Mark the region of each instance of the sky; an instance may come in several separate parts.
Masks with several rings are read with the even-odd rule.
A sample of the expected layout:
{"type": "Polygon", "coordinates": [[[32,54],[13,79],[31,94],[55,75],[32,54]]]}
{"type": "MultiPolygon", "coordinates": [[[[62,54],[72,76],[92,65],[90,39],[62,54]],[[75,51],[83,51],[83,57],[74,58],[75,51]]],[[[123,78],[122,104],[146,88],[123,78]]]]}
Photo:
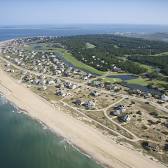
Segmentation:
{"type": "Polygon", "coordinates": [[[63,24],[151,24],[168,25],[168,0],[0,0],[0,25],[29,25],[48,24],[52,25],[63,24]]]}

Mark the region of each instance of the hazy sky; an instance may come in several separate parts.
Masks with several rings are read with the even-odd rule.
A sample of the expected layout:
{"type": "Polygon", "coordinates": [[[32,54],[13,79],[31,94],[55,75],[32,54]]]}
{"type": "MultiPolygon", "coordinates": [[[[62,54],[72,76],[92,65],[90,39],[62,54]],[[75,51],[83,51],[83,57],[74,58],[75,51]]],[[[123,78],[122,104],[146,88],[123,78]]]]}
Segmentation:
{"type": "Polygon", "coordinates": [[[106,23],[111,24],[115,23],[138,24],[168,24],[168,0],[0,0],[0,25],[13,25],[36,24],[62,24],[85,23],[106,23]]]}

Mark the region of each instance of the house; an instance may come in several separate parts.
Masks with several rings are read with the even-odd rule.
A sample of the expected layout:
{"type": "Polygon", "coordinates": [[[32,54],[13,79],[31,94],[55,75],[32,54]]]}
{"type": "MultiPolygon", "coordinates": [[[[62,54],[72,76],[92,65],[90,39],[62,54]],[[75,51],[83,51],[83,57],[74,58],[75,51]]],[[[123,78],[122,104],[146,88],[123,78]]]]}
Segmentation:
{"type": "Polygon", "coordinates": [[[11,65],[12,64],[8,63],[4,65],[6,66],[4,67],[8,67],[8,69],[11,65]]]}
{"type": "Polygon", "coordinates": [[[90,101],[86,101],[84,104],[84,105],[87,109],[91,109],[95,107],[95,103],[93,101],[89,100],[90,101]]]}
{"type": "Polygon", "coordinates": [[[168,151],[168,144],[165,144],[164,149],[166,151],[168,151]]]}
{"type": "Polygon", "coordinates": [[[62,90],[60,90],[56,92],[56,95],[59,96],[65,97],[67,94],[62,90]]]}
{"type": "Polygon", "coordinates": [[[6,69],[6,72],[9,72],[14,73],[16,71],[13,69],[6,69]]]}
{"type": "Polygon", "coordinates": [[[72,74],[70,72],[66,71],[65,70],[64,75],[66,77],[68,77],[72,74]]]}
{"type": "Polygon", "coordinates": [[[41,85],[44,85],[48,82],[44,79],[41,79],[40,82],[41,85]]]}
{"type": "Polygon", "coordinates": [[[84,80],[88,80],[88,76],[84,76],[83,79],[84,80]]]}
{"type": "Polygon", "coordinates": [[[40,81],[39,79],[35,79],[33,82],[33,84],[38,85],[40,81]]]}
{"type": "Polygon", "coordinates": [[[61,80],[59,78],[55,80],[57,84],[61,84],[61,80]]]}
{"type": "Polygon", "coordinates": [[[122,111],[121,113],[121,110],[116,110],[111,112],[110,111],[110,115],[114,115],[117,116],[121,115],[122,111]]]}
{"type": "Polygon", "coordinates": [[[66,88],[67,87],[69,89],[76,89],[77,87],[77,85],[75,84],[70,83],[72,82],[67,82],[64,84],[66,88]]]}
{"type": "Polygon", "coordinates": [[[53,80],[49,80],[48,83],[50,85],[55,85],[55,81],[53,80]]]}
{"type": "Polygon", "coordinates": [[[126,111],[126,109],[124,105],[119,105],[115,107],[114,106],[114,111],[111,112],[110,115],[120,116],[122,113],[126,111]]]}
{"type": "Polygon", "coordinates": [[[76,89],[77,87],[77,85],[75,84],[71,84],[73,85],[70,85],[69,89],[76,89]]]}
{"type": "Polygon", "coordinates": [[[78,100],[74,101],[74,104],[78,106],[82,104],[81,100],[77,99],[78,100]]]}
{"type": "Polygon", "coordinates": [[[143,144],[142,145],[144,149],[157,152],[159,151],[159,149],[158,145],[151,142],[145,141],[141,143],[143,144]]]}
{"type": "Polygon", "coordinates": [[[114,86],[113,84],[109,84],[104,87],[108,90],[113,90],[114,86]]]}
{"type": "Polygon", "coordinates": [[[91,92],[90,95],[96,97],[100,94],[95,90],[91,92]]]}
{"type": "Polygon", "coordinates": [[[114,85],[113,90],[117,92],[117,91],[121,90],[121,88],[117,86],[115,86],[114,85]]]}
{"type": "Polygon", "coordinates": [[[126,122],[130,120],[130,118],[128,114],[125,114],[121,116],[120,115],[119,119],[124,122],[126,122]]]}
{"type": "Polygon", "coordinates": [[[112,71],[115,72],[122,72],[122,69],[117,67],[118,66],[112,65],[112,71]]]}
{"type": "Polygon", "coordinates": [[[123,105],[119,105],[113,108],[116,110],[120,110],[121,112],[125,112],[126,110],[125,106],[123,105]]]}
{"type": "Polygon", "coordinates": [[[164,94],[162,95],[161,96],[161,100],[166,102],[167,100],[168,102],[168,96],[164,94]]]}
{"type": "Polygon", "coordinates": [[[95,80],[93,81],[91,81],[90,85],[91,83],[91,87],[92,86],[103,88],[104,87],[104,83],[100,82],[102,81],[95,80]]]}
{"type": "Polygon", "coordinates": [[[144,93],[144,98],[148,98],[152,97],[152,94],[150,93],[144,93]]]}

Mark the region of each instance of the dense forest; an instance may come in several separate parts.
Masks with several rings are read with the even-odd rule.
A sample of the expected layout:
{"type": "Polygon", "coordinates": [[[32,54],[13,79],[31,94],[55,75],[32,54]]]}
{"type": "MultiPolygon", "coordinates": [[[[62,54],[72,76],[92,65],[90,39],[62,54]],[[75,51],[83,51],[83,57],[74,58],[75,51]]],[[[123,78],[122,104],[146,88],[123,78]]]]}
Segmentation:
{"type": "Polygon", "coordinates": [[[148,57],[144,56],[135,56],[129,57],[130,60],[140,62],[144,64],[147,64],[159,67],[160,69],[161,67],[161,72],[167,75],[168,75],[168,54],[166,57],[166,55],[164,56],[146,56],[148,57]]]}
{"type": "Polygon", "coordinates": [[[146,56],[152,54],[157,54],[159,53],[168,51],[168,43],[163,42],[159,41],[151,41],[137,38],[133,38],[113,35],[84,35],[80,36],[60,37],[53,39],[53,42],[58,43],[64,46],[65,49],[72,53],[74,57],[83,62],[96,68],[97,69],[105,71],[112,68],[113,65],[115,65],[123,70],[128,72],[138,74],[143,73],[147,70],[145,68],[136,63],[132,60],[130,60],[125,59],[129,56],[146,56]]]}

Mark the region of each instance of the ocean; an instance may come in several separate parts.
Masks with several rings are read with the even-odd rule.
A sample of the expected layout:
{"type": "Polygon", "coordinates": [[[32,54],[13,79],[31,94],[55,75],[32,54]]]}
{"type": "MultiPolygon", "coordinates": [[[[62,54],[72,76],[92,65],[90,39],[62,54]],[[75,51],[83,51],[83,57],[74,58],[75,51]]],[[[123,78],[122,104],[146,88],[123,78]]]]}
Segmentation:
{"type": "Polygon", "coordinates": [[[0,167],[3,168],[102,168],[96,162],[85,155],[68,143],[63,138],[58,136],[50,131],[47,127],[37,121],[32,119],[9,102],[2,96],[0,96],[0,167]]]}
{"type": "Polygon", "coordinates": [[[107,34],[119,32],[120,33],[149,33],[168,32],[168,26],[150,25],[124,25],[120,24],[112,25],[89,25],[85,24],[87,25],[61,25],[53,26],[49,25],[29,26],[0,26],[0,41],[5,40],[22,37],[43,36],[66,36],[77,35],[96,34],[107,34]]]}

